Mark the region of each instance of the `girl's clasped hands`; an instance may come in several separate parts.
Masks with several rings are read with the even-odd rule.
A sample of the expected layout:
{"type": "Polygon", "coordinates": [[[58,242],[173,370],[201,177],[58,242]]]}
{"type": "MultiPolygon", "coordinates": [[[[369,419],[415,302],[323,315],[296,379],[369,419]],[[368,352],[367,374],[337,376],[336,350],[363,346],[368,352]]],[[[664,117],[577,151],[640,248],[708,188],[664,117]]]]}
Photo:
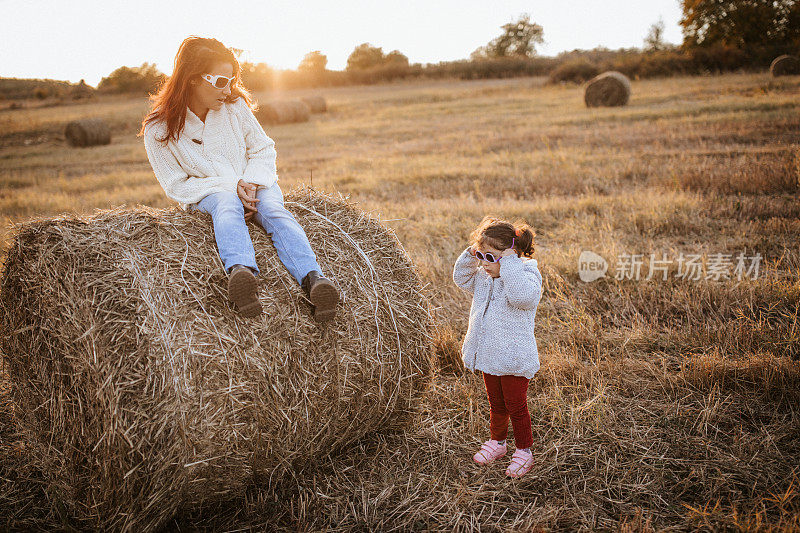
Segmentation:
{"type": "Polygon", "coordinates": [[[246,222],[250,221],[257,211],[257,204],[260,200],[256,199],[256,194],[258,186],[256,184],[248,183],[241,179],[240,179],[237,185],[237,193],[245,209],[245,213],[244,217],[246,222]]]}

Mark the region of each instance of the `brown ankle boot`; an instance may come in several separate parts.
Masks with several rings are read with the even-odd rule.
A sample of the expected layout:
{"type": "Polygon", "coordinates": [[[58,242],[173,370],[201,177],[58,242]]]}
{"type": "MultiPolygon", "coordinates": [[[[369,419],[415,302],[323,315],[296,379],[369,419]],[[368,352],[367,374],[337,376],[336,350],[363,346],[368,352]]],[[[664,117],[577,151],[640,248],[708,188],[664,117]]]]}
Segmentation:
{"type": "Polygon", "coordinates": [[[336,307],[339,301],[339,292],[333,283],[317,271],[311,271],[304,278],[301,285],[307,296],[314,308],[314,319],[319,322],[324,322],[332,320],[336,314],[336,307]]]}
{"type": "Polygon", "coordinates": [[[228,299],[235,304],[242,316],[248,317],[252,317],[260,315],[262,311],[262,307],[257,295],[257,283],[256,278],[253,272],[249,267],[242,265],[234,265],[231,270],[228,283],[228,299]]]}

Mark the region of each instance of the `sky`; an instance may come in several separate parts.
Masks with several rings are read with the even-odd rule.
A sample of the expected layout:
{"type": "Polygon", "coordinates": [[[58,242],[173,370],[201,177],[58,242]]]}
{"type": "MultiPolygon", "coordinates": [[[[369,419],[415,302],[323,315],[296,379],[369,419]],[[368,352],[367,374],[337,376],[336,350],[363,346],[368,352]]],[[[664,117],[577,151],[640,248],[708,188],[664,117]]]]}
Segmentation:
{"type": "Polygon", "coordinates": [[[0,77],[45,78],[76,82],[83,78],[92,87],[119,66],[138,66],[145,62],[154,63],[164,73],[171,74],[178,45],[189,35],[213,37],[231,47],[245,50],[240,59],[279,68],[296,68],[305,54],[316,49],[328,57],[328,69],[341,70],[346,66],[347,57],[357,45],[367,42],[386,51],[399,50],[413,63],[431,63],[468,58],[471,52],[499,35],[501,26],[526,14],[543,27],[545,43],[537,47],[538,54],[550,56],[574,49],[641,47],[650,27],[660,19],[664,21],[666,42],[681,43],[679,0],[371,0],[257,0],[100,0],[0,0],[0,77]]]}

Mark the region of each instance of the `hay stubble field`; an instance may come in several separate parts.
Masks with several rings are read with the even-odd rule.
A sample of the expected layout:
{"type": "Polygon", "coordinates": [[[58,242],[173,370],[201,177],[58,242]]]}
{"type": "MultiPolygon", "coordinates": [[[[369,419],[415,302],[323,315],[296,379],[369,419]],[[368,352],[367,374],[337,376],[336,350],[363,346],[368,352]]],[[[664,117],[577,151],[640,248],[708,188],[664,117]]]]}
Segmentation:
{"type": "MultiPolygon", "coordinates": [[[[800,186],[800,77],[775,79],[764,73],[633,81],[630,103],[625,108],[587,109],[578,86],[545,86],[542,79],[420,82],[324,90],[330,111],[303,123],[266,128],[276,143],[282,189],[304,185],[345,195],[393,228],[420,271],[436,308],[436,375],[411,428],[369,437],[342,454],[325,456],[285,485],[277,496],[253,489],[247,499],[175,518],[172,527],[210,530],[252,528],[319,531],[602,529],[644,530],[800,529],[800,500],[797,495],[800,458],[800,202],[796,199],[800,186]],[[529,386],[536,466],[524,480],[506,481],[501,465],[485,469],[471,464],[470,456],[487,434],[488,404],[480,377],[463,372],[458,355],[470,301],[451,282],[452,265],[474,226],[486,214],[525,219],[537,230],[536,250],[545,290],[536,319],[542,369],[529,386]],[[642,279],[614,279],[615,260],[623,254],[700,255],[706,269],[713,253],[761,255],[757,279],[683,279],[672,262],[666,278],[642,279]],[[608,276],[590,284],[578,278],[578,256],[586,249],[609,260],[608,276]]],[[[137,132],[147,99],[111,98],[88,104],[0,112],[0,246],[10,245],[9,223],[68,211],[83,212],[123,205],[170,206],[153,175],[137,132]],[[83,116],[106,118],[114,131],[111,145],[85,149],[70,148],[62,137],[65,122],[83,116]]],[[[5,381],[0,381],[0,524],[13,529],[69,527],[45,502],[35,465],[26,463],[5,381]]]]}

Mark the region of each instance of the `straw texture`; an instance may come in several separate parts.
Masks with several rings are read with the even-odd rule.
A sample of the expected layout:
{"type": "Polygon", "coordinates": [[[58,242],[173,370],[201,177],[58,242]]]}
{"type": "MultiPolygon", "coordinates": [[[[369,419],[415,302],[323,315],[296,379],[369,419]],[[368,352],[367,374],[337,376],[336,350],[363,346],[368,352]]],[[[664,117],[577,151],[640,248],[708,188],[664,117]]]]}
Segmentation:
{"type": "Polygon", "coordinates": [[[84,147],[98,145],[108,145],[111,141],[110,129],[108,125],[103,119],[81,119],[83,120],[73,121],[68,123],[65,129],[65,136],[71,145],[77,147],[84,147]]]}
{"type": "Polygon", "coordinates": [[[770,72],[774,77],[790,75],[800,75],[800,58],[789,55],[781,55],[773,60],[770,66],[770,72]]]}
{"type": "Polygon", "coordinates": [[[281,101],[270,102],[259,106],[255,113],[256,118],[261,122],[269,125],[301,122],[305,122],[309,120],[311,111],[308,105],[301,101],[297,100],[281,101]]]}
{"type": "Polygon", "coordinates": [[[309,96],[301,98],[301,101],[307,105],[312,113],[323,113],[327,111],[327,104],[325,98],[321,96],[309,96]]]}
{"type": "Polygon", "coordinates": [[[587,107],[598,107],[603,106],[607,107],[622,106],[626,105],[629,100],[631,92],[630,80],[624,74],[614,71],[609,71],[600,74],[589,81],[585,88],[584,99],[587,107]]]}
{"type": "Polygon", "coordinates": [[[344,298],[336,320],[323,328],[314,323],[303,292],[281,264],[268,236],[260,227],[250,226],[260,270],[259,296],[266,312],[255,320],[239,317],[226,300],[224,272],[216,249],[210,215],[177,209],[121,208],[86,217],[64,216],[20,224],[3,267],[0,345],[11,382],[16,414],[31,446],[31,460],[41,466],[52,506],[65,510],[79,527],[139,531],[156,530],[177,512],[242,494],[251,482],[275,488],[285,475],[296,476],[303,466],[375,431],[404,424],[425,389],[430,371],[430,311],[418,275],[393,233],[367,214],[340,200],[304,188],[287,194],[286,204],[306,231],[325,273],[340,289],[344,298]]]}

